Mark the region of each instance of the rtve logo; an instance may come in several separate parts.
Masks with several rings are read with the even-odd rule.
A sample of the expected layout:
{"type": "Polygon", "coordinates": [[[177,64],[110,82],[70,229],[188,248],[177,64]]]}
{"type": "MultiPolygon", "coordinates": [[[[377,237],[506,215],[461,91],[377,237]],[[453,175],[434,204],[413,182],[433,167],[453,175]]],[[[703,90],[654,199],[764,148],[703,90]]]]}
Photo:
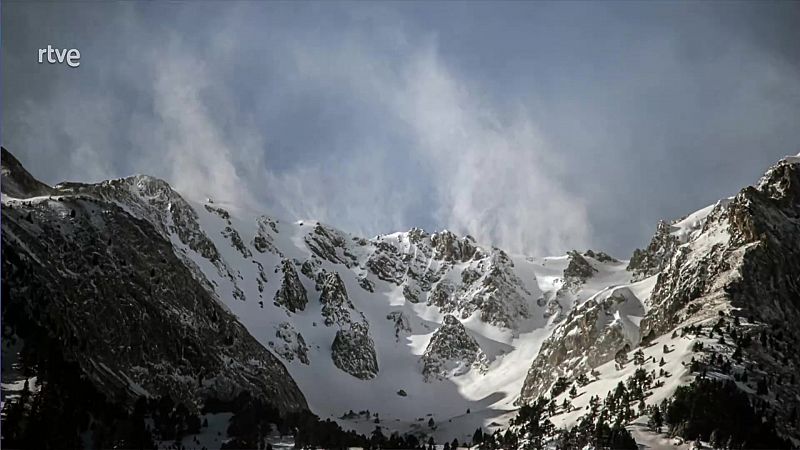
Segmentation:
{"type": "Polygon", "coordinates": [[[46,59],[49,64],[63,64],[65,61],[68,66],[74,68],[80,66],[80,58],[81,56],[79,50],[75,49],[65,49],[61,50],[52,48],[52,45],[48,45],[47,48],[42,48],[38,49],[38,63],[40,64],[44,63],[43,57],[46,53],[46,59]]]}

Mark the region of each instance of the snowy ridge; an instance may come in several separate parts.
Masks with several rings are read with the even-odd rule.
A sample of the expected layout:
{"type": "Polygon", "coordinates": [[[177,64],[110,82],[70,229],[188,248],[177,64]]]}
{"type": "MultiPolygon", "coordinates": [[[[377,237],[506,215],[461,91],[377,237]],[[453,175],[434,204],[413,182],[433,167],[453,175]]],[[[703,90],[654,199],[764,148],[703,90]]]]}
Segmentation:
{"type": "Polygon", "coordinates": [[[364,239],[314,221],[289,222],[267,216],[239,217],[230,206],[208,200],[202,203],[186,201],[161,180],[139,176],[92,185],[72,184],[58,186],[65,194],[97,196],[120,205],[138,217],[153,223],[168,239],[196,276],[259,342],[282,359],[315,413],[367,434],[375,427],[372,419],[342,418],[349,410],[368,410],[378,413],[385,428],[403,432],[416,430],[448,438],[471,433],[477,426],[503,426],[515,405],[529,364],[542,342],[565,313],[610,285],[628,282],[625,263],[593,251],[579,257],[592,266],[592,275],[584,280],[570,273],[571,256],[539,259],[509,254],[447,231],[431,233],[418,229],[364,239]],[[434,340],[437,331],[446,328],[446,320],[465,333],[462,340],[434,340]],[[432,431],[420,419],[429,413],[439,425],[432,431]],[[426,368],[442,367],[437,376],[426,376],[426,368]]]}
{"type": "MultiPolygon", "coordinates": [[[[292,223],[274,219],[268,230],[256,220],[225,219],[195,204],[201,227],[220,250],[220,256],[242,275],[236,284],[214,271],[207,260],[195,252],[190,254],[216,288],[219,297],[263,345],[277,348],[295,345],[296,337],[286,344],[276,342],[277,327],[287,321],[307,346],[307,365],[297,357],[284,361],[309,401],[311,409],[322,416],[336,419],[343,425],[368,434],[375,426],[372,419],[340,419],[350,410],[368,410],[379,415],[385,428],[403,431],[432,431],[448,438],[473,432],[476,426],[487,425],[513,408],[528,362],[532,358],[552,321],[543,313],[544,290],[560,289],[562,283],[547,276],[563,277],[564,267],[552,262],[537,263],[524,257],[511,257],[497,249],[489,249],[449,232],[430,234],[418,229],[364,239],[309,220],[292,223]],[[325,287],[331,277],[340,279],[350,305],[346,317],[363,316],[376,359],[377,372],[371,377],[356,377],[341,369],[332,356],[332,346],[342,331],[325,325],[325,287]],[[456,321],[476,345],[476,368],[463,367],[427,381],[424,367],[448,363],[432,359],[448,352],[431,344],[433,336],[444,324],[447,316],[456,321]],[[306,308],[294,312],[271,300],[282,283],[280,266],[290,260],[309,299],[306,308]],[[270,243],[275,251],[255,252],[247,259],[224,239],[224,229],[230,225],[248,243],[260,235],[270,243]],[[431,414],[439,425],[433,431],[417,419],[431,414]],[[264,291],[258,290],[259,266],[264,267],[264,291]],[[241,286],[244,300],[235,300],[236,286],[241,286]],[[545,275],[546,281],[539,286],[537,274],[545,275]],[[354,405],[354,398],[365,403],[354,405]]],[[[369,344],[354,351],[370,354],[369,344]]]]}
{"type": "MultiPolygon", "coordinates": [[[[583,420],[612,391],[620,392],[619,382],[635,390],[645,383],[647,392],[631,394],[640,404],[627,418],[640,424],[630,426],[638,440],[662,444],[666,441],[642,426],[653,406],[672,396],[678,386],[686,385],[699,376],[730,382],[752,397],[752,414],[763,414],[768,426],[797,445],[797,385],[794,373],[800,365],[796,352],[790,349],[800,337],[795,330],[785,330],[784,322],[800,317],[796,300],[800,294],[796,280],[800,273],[800,159],[791,156],[772,166],[754,187],[745,187],[736,196],[722,200],[672,223],[661,222],[647,250],[636,250],[628,268],[637,282],[604,290],[572,309],[545,341],[531,367],[522,390],[521,403],[531,403],[539,398],[552,396],[548,414],[555,425],[571,427],[583,420]],[[761,347],[751,344],[760,335],[761,347]],[[634,373],[638,381],[630,385],[634,373]]],[[[708,433],[696,437],[709,440],[708,433]]]]}
{"type": "Polygon", "coordinates": [[[698,237],[702,231],[708,217],[714,209],[723,209],[734,197],[724,199],[690,214],[683,219],[675,221],[671,225],[672,229],[670,234],[676,237],[681,244],[685,244],[698,237]]]}
{"type": "MultiPolygon", "coordinates": [[[[798,277],[800,264],[800,156],[781,160],[756,185],[678,220],[660,223],[647,249],[637,250],[628,262],[591,250],[544,258],[512,254],[445,230],[433,234],[417,228],[366,239],[315,221],[290,222],[265,215],[243,213],[224,203],[187,201],[162,180],[138,176],[92,184],[68,183],[44,189],[29,180],[18,185],[47,194],[20,200],[3,191],[3,205],[13,208],[17,227],[4,228],[4,237],[42,266],[44,261],[22,233],[38,233],[36,221],[57,223],[71,215],[59,232],[65,236],[81,231],[78,225],[107,232],[111,224],[134,236],[142,220],[154,225],[151,234],[164,237],[168,255],[200,285],[212,304],[232,313],[272,359],[280,358],[313,412],[367,435],[379,424],[386,430],[467,441],[478,426],[489,433],[506,428],[519,406],[550,397],[549,418],[556,425],[570,427],[580,422],[587,408],[633,376],[649,380],[636,421],[702,371],[720,379],[736,379],[741,390],[759,393],[778,415],[778,428],[794,434],[790,406],[771,393],[798,398],[797,384],[784,382],[800,365],[792,343],[800,340],[795,331],[781,329],[782,322],[800,320],[798,277]],[[139,219],[120,226],[108,210],[96,212],[94,204],[107,205],[139,219]],[[748,349],[742,342],[773,329],[779,330],[748,349]],[[772,390],[763,397],[762,383],[772,390]],[[370,416],[349,412],[369,410],[370,416]],[[747,372],[751,381],[739,382],[747,372]]],[[[94,361],[96,372],[110,372],[131,390],[144,388],[94,361]]],[[[651,443],[664,440],[641,426],[633,426],[636,437],[651,443]]],[[[168,260],[156,257],[139,267],[160,283],[151,266],[168,260]]],[[[184,327],[192,305],[176,319],[184,327]]],[[[236,356],[260,350],[250,345],[236,356]]],[[[59,275],[75,276],[59,267],[59,275]]]]}

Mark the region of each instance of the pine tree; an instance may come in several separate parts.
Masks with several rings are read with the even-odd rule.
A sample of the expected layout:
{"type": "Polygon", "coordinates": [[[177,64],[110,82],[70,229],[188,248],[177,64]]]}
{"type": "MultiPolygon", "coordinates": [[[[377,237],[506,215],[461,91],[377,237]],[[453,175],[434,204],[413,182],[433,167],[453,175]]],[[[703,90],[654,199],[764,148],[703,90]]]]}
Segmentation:
{"type": "MultiPolygon", "coordinates": [[[[509,429],[507,429],[503,437],[503,446],[511,448],[516,448],[518,443],[518,439],[516,434],[509,429]]],[[[453,450],[455,449],[450,449],[453,450]]]]}
{"type": "Polygon", "coordinates": [[[472,443],[473,441],[473,445],[478,445],[482,443],[484,439],[484,435],[481,429],[482,428],[477,428],[474,433],[472,443]]]}
{"type": "Polygon", "coordinates": [[[384,435],[380,426],[376,426],[372,433],[370,441],[374,447],[381,447],[385,444],[386,439],[385,435],[384,435]]]}
{"type": "Polygon", "coordinates": [[[660,433],[661,429],[663,425],[663,417],[660,409],[657,405],[653,405],[652,410],[648,424],[654,431],[660,433]]]}
{"type": "Polygon", "coordinates": [[[558,377],[551,390],[550,394],[551,398],[553,398],[564,392],[569,386],[568,380],[564,377],[558,377]]]}
{"type": "Polygon", "coordinates": [[[640,366],[644,364],[645,362],[644,355],[641,349],[638,349],[634,354],[634,364],[640,366]]]}
{"type": "Polygon", "coordinates": [[[546,400],[541,398],[531,404],[521,407],[516,416],[512,421],[512,425],[518,426],[520,431],[520,437],[527,439],[525,449],[539,449],[543,448],[546,438],[552,434],[554,430],[554,426],[545,415],[545,410],[546,400]]]}
{"type": "Polygon", "coordinates": [[[611,438],[610,447],[614,449],[627,449],[636,450],[639,448],[632,436],[622,424],[617,423],[611,430],[611,438]]]}

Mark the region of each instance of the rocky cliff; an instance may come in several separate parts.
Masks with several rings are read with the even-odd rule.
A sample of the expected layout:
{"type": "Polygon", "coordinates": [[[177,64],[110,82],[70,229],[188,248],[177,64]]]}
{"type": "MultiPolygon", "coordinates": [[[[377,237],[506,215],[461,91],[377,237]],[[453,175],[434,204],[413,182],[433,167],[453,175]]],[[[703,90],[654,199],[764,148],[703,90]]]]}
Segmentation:
{"type": "MultiPolygon", "coordinates": [[[[231,401],[244,392],[269,402],[285,412],[307,409],[306,400],[281,362],[257,342],[221,303],[200,271],[193,270],[167,237],[171,226],[187,246],[194,246],[220,268],[226,269],[213,244],[189,225],[193,215],[182,210],[178,197],[172,197],[170,205],[162,204],[164,183],[150,178],[136,178],[98,185],[47,187],[35,180],[3,149],[2,268],[4,343],[10,340],[20,343],[19,354],[26,357],[15,366],[43,381],[58,374],[47,374],[48,355],[57,354],[59,361],[77,366],[77,373],[112,404],[131,411],[139,398],[169,398],[196,413],[209,401],[231,401]],[[138,205],[151,201],[159,206],[137,210],[138,205]],[[131,202],[133,186],[144,196],[131,202]],[[182,224],[187,233],[177,232],[179,220],[182,224]],[[115,197],[113,191],[125,188],[125,193],[115,197]]],[[[5,358],[16,360],[15,352],[4,353],[5,358]]]]}
{"type": "MultiPolygon", "coordinates": [[[[797,399],[800,392],[795,373],[800,364],[800,354],[795,350],[800,334],[795,328],[787,325],[800,318],[800,158],[788,157],[769,169],[756,185],[744,188],[738,194],[671,223],[661,222],[647,250],[636,250],[628,266],[634,282],[597,295],[575,308],[543,344],[529,371],[520,395],[520,403],[528,403],[551,392],[560,376],[570,384],[582,375],[595,372],[613,362],[622,373],[632,354],[649,348],[652,342],[679,342],[680,337],[695,339],[691,363],[680,368],[687,383],[695,377],[713,373],[715,378],[739,382],[742,390],[752,395],[755,402],[786,436],[798,438],[797,399]]],[[[676,386],[673,382],[660,390],[656,397],[668,397],[676,386]]],[[[671,350],[669,344],[664,346],[664,356],[671,350]]]]}

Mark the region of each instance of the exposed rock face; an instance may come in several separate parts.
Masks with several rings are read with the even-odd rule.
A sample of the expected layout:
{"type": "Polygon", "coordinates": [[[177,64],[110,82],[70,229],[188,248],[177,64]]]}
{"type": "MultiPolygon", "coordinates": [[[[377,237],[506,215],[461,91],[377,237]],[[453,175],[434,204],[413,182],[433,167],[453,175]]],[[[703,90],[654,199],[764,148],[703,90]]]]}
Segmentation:
{"type": "MultiPolygon", "coordinates": [[[[279,360],[255,341],[224,308],[177,254],[172,244],[165,238],[168,230],[183,238],[181,242],[220,263],[217,251],[197,228],[191,211],[182,209],[183,201],[156,180],[139,177],[92,185],[70,185],[52,190],[54,199],[19,200],[4,198],[2,212],[3,325],[10,327],[29,345],[36,346],[43,336],[52,336],[47,348],[32,348],[33,352],[57,351],[66,360],[76,363],[85,377],[113,403],[131,406],[140,395],[168,395],[194,410],[208,398],[232,399],[243,390],[271,402],[283,410],[307,409],[305,399],[279,360]],[[165,215],[152,223],[152,212],[137,218],[136,214],[152,210],[165,215]],[[158,207],[147,209],[143,205],[152,202],[158,207]],[[130,201],[123,210],[117,202],[130,201]]],[[[40,191],[25,191],[30,175],[4,169],[3,193],[25,198],[40,191]]]]}
{"type": "Polygon", "coordinates": [[[174,237],[181,243],[176,246],[179,252],[194,252],[214,265],[219,275],[229,279],[235,288],[234,296],[241,301],[246,299],[238,285],[241,275],[232,269],[220,254],[214,243],[200,226],[197,213],[186,200],[177,193],[165,181],[145,175],[137,175],[130,177],[105,181],[95,184],[76,183],[70,182],[55,186],[56,194],[84,198],[91,198],[101,201],[123,205],[126,212],[135,217],[149,222],[165,239],[170,240],[174,237]]]}
{"type": "Polygon", "coordinates": [[[322,314],[326,326],[331,326],[336,325],[342,328],[346,328],[352,323],[363,319],[360,314],[356,316],[355,308],[349,298],[344,283],[337,272],[325,273],[325,279],[320,297],[320,301],[322,304],[322,314]]]}
{"type": "Polygon", "coordinates": [[[264,292],[266,285],[269,281],[265,272],[263,266],[259,261],[254,260],[252,261],[256,266],[258,271],[258,275],[256,279],[259,293],[259,297],[263,297],[262,293],[264,292]]]}
{"type": "Polygon", "coordinates": [[[359,379],[368,380],[374,378],[378,372],[378,364],[373,342],[369,335],[369,330],[365,323],[353,323],[349,329],[342,329],[338,330],[332,344],[332,358],[335,365],[340,369],[359,379]]]}
{"type": "Polygon", "coordinates": [[[312,232],[305,237],[305,241],[308,248],[321,258],[336,264],[343,264],[348,268],[357,264],[357,257],[348,251],[346,236],[337,230],[318,223],[312,232]]]}
{"type": "Polygon", "coordinates": [[[636,249],[631,258],[627,269],[633,273],[633,280],[640,280],[656,274],[666,267],[679,244],[678,238],[671,234],[671,227],[666,221],[660,221],[657,226],[656,232],[646,249],[636,249]]]}
{"type": "Polygon", "coordinates": [[[728,304],[768,323],[784,323],[800,319],[800,287],[796,281],[800,275],[800,225],[797,220],[800,215],[800,160],[790,158],[779,163],[768,171],[755,187],[745,188],[727,204],[717,205],[707,218],[701,235],[678,250],[668,266],[660,275],[652,296],[653,307],[642,322],[643,332],[659,332],[706,311],[713,311],[712,305],[728,304]]]}
{"type": "MultiPolygon", "coordinates": [[[[725,320],[706,342],[723,349],[713,357],[742,353],[731,369],[698,354],[697,361],[721,377],[735,375],[746,369],[751,380],[765,383],[768,394],[759,394],[769,421],[774,414],[779,427],[798,438],[791,410],[800,394],[796,381],[800,336],[793,325],[800,317],[800,158],[790,158],[773,167],[756,186],[677,221],[661,223],[648,249],[637,251],[628,267],[604,253],[591,250],[537,261],[476,244],[473,239],[448,232],[430,234],[419,229],[364,239],[321,225],[283,224],[264,216],[250,220],[258,224],[253,237],[240,219],[209,201],[196,210],[162,181],[144,175],[94,184],[66,183],[52,188],[39,183],[4,152],[3,179],[3,314],[6,336],[16,336],[38,355],[63,354],[82,376],[113,402],[127,407],[141,395],[168,395],[196,411],[208,398],[229,399],[246,390],[287,410],[305,408],[305,402],[280,361],[286,362],[292,372],[319,369],[309,355],[329,352],[336,369],[325,376],[377,379],[379,355],[384,362],[408,348],[405,343],[421,337],[438,311],[445,321],[433,334],[417,366],[406,373],[430,381],[488,369],[488,361],[475,338],[484,328],[509,337],[514,352],[536,329],[553,330],[531,365],[520,395],[522,404],[549,392],[557,376],[571,380],[653,339],[701,322],[707,337],[712,324],[725,320]],[[257,343],[218,302],[222,299],[273,353],[257,343]],[[731,331],[724,331],[728,347],[722,346],[719,327],[734,327],[734,316],[743,323],[734,345],[731,331]],[[306,288],[314,285],[321,304],[308,304],[306,288]],[[243,289],[263,300],[248,303],[243,289]],[[469,332],[460,321],[478,325],[469,332]],[[389,304],[367,304],[389,298],[389,304]],[[739,343],[746,334],[750,346],[739,343]],[[631,275],[640,283],[628,284],[631,275]]],[[[383,377],[368,384],[384,390],[383,377]]],[[[391,386],[390,392],[413,385],[391,386]]]]}
{"type": "Polygon", "coordinates": [[[306,291],[301,282],[292,262],[287,259],[283,259],[281,265],[282,280],[280,288],[275,292],[274,301],[288,310],[292,312],[303,311],[308,301],[306,291]]]}
{"type": "Polygon", "coordinates": [[[419,287],[412,283],[407,285],[403,286],[403,295],[406,301],[410,303],[415,303],[413,304],[419,303],[422,293],[419,287]]]}
{"type": "Polygon", "coordinates": [[[225,237],[230,240],[232,247],[236,249],[244,258],[248,258],[252,256],[252,252],[250,250],[245,244],[238,232],[231,226],[227,226],[222,232],[225,237]]]}
{"type": "Polygon", "coordinates": [[[222,208],[209,205],[210,204],[205,204],[204,207],[207,211],[214,213],[222,219],[226,221],[229,225],[231,224],[230,219],[231,218],[230,213],[226,210],[222,208]]]}
{"type": "Polygon", "coordinates": [[[502,250],[494,250],[489,257],[481,261],[477,267],[483,272],[482,276],[463,292],[462,298],[467,298],[468,302],[462,303],[461,312],[461,317],[466,318],[475,311],[479,309],[481,319],[485,322],[509,328],[514,328],[518,320],[525,319],[530,315],[527,299],[532,295],[512,269],[514,265],[510,258],[502,250]]]}
{"type": "MultiPolygon", "coordinates": [[[[713,324],[727,324],[726,339],[736,339],[735,374],[749,373],[749,394],[759,398],[756,402],[765,408],[764,414],[774,419],[779,431],[798,438],[797,424],[793,414],[796,402],[784,399],[796,399],[800,392],[795,373],[800,364],[800,355],[792,349],[800,339],[800,332],[785,324],[800,321],[800,215],[800,157],[791,157],[773,166],[755,186],[742,189],[737,195],[670,224],[662,222],[648,248],[635,254],[629,266],[636,279],[657,275],[650,298],[641,310],[632,309],[636,304],[631,299],[620,302],[616,291],[605,300],[598,296],[577,307],[543,345],[529,372],[521,393],[521,403],[529,402],[548,391],[556,376],[572,378],[597,364],[613,359],[615,349],[636,349],[641,336],[659,336],[688,325],[705,327],[708,334],[713,324]],[[639,325],[623,320],[625,315],[639,316],[644,313],[639,325]],[[763,384],[758,393],[752,386],[763,384]]],[[[716,360],[697,354],[701,366],[716,373],[730,374],[721,361],[731,364],[720,337],[715,349],[716,360]]]]}
{"type": "MultiPolygon", "coordinates": [[[[796,423],[792,420],[793,403],[773,399],[798,398],[800,387],[796,382],[772,382],[772,380],[791,380],[800,365],[800,354],[790,348],[800,341],[800,334],[795,327],[785,324],[796,324],[800,318],[800,200],[800,159],[794,157],[781,161],[767,172],[755,187],[747,187],[726,204],[718,204],[709,215],[699,236],[679,249],[659,278],[652,296],[652,306],[641,323],[642,333],[659,333],[674,326],[704,320],[716,320],[718,312],[747,318],[750,330],[762,330],[765,335],[780,336],[779,342],[766,341],[742,348],[748,373],[770,386],[768,395],[763,396],[775,416],[779,429],[796,438],[800,437],[796,423]]],[[[758,332],[752,331],[754,341],[758,332]]]]}
{"type": "Polygon", "coordinates": [[[399,285],[404,281],[407,268],[407,260],[394,245],[383,241],[376,242],[376,250],[367,261],[366,265],[370,271],[378,277],[378,279],[399,285]]]}
{"type": "Polygon", "coordinates": [[[374,293],[375,289],[375,283],[365,277],[359,277],[358,280],[359,286],[360,286],[366,291],[371,292],[369,293],[374,293]]]}
{"type": "Polygon", "coordinates": [[[736,258],[740,255],[736,248],[731,248],[727,208],[720,208],[710,214],[707,228],[702,238],[679,247],[670,261],[658,276],[658,280],[651,297],[651,309],[642,321],[642,332],[646,335],[652,332],[656,334],[664,332],[698,312],[693,309],[681,313],[682,308],[692,301],[708,294],[709,298],[700,301],[728,302],[725,285],[730,277],[735,276],[729,256],[736,258]]]}
{"type": "Polygon", "coordinates": [[[411,327],[408,318],[404,312],[400,311],[393,311],[387,315],[386,319],[392,321],[394,324],[394,332],[395,338],[398,342],[401,336],[401,335],[409,333],[411,331],[411,327]]]}
{"type": "Polygon", "coordinates": [[[375,249],[366,262],[367,269],[379,279],[400,286],[405,300],[410,303],[424,303],[439,307],[443,313],[455,314],[464,319],[477,312],[486,323],[514,329],[519,321],[530,317],[529,305],[534,295],[515,273],[513,260],[499,248],[486,251],[477,246],[470,237],[460,238],[448,231],[433,234],[429,234],[419,229],[413,229],[406,233],[376,237],[375,249]],[[458,274],[459,281],[455,281],[450,273],[458,274]]]}
{"type": "Polygon", "coordinates": [[[524,403],[547,393],[558,377],[572,379],[583,373],[589,372],[592,368],[612,360],[619,350],[638,345],[640,340],[637,326],[629,316],[641,317],[644,313],[644,307],[628,288],[622,287],[602,293],[582,303],[571,310],[563,322],[543,344],[528,373],[521,392],[521,402],[524,403]]]}
{"type": "Polygon", "coordinates": [[[514,328],[517,319],[529,317],[528,304],[529,296],[533,295],[513,272],[514,264],[506,254],[497,248],[487,252],[478,247],[471,237],[460,238],[448,231],[433,234],[429,234],[419,229],[413,229],[408,232],[376,237],[375,250],[369,257],[366,264],[369,271],[379,279],[401,286],[404,297],[409,303],[424,303],[440,307],[444,313],[454,313],[465,319],[478,311],[484,320],[495,325],[514,328]],[[452,276],[447,276],[451,271],[459,274],[460,282],[454,282],[452,276]]]}
{"type": "Polygon", "coordinates": [[[44,196],[53,194],[54,190],[50,187],[35,179],[22,165],[14,156],[3,147],[0,150],[2,161],[2,192],[16,198],[27,198],[37,196],[44,196]]]}
{"type": "Polygon", "coordinates": [[[601,251],[595,252],[589,248],[584,254],[584,255],[595,259],[601,262],[620,262],[616,259],[606,253],[601,251]]]}
{"type": "Polygon", "coordinates": [[[473,337],[469,335],[466,329],[457,318],[448,314],[444,319],[442,326],[434,333],[423,355],[420,359],[423,375],[426,381],[434,381],[452,375],[459,375],[465,373],[471,369],[485,371],[488,363],[485,355],[473,337]]]}
{"type": "MultiPolygon", "coordinates": [[[[546,308],[545,316],[549,318],[552,317],[555,322],[559,322],[564,319],[564,314],[572,309],[575,305],[575,297],[587,280],[591,278],[594,274],[598,272],[586,258],[577,251],[574,250],[567,253],[569,260],[567,267],[563,271],[563,283],[556,293],[541,300],[545,302],[546,308]]],[[[586,252],[586,256],[593,258],[599,256],[590,250],[586,252]]],[[[608,261],[617,261],[604,253],[600,252],[608,258],[601,257],[608,261]]]]}
{"type": "Polygon", "coordinates": [[[309,365],[308,352],[308,347],[301,333],[297,332],[291,324],[287,322],[283,322],[277,328],[276,333],[277,343],[270,341],[270,348],[285,360],[291,362],[296,358],[303,364],[309,365]]]}
{"type": "Polygon", "coordinates": [[[581,282],[585,282],[589,278],[598,271],[580,254],[575,250],[568,252],[570,260],[568,265],[563,272],[564,278],[574,280],[581,282]]]}
{"type": "Polygon", "coordinates": [[[471,237],[467,237],[459,239],[454,233],[446,230],[442,232],[433,234],[430,239],[433,246],[434,254],[434,258],[450,262],[464,262],[469,260],[476,256],[478,249],[474,241],[471,237]]]}
{"type": "Polygon", "coordinates": [[[445,279],[438,283],[436,285],[428,297],[428,305],[436,305],[443,311],[453,311],[455,302],[453,296],[457,290],[457,286],[449,280],[445,279]]]}
{"type": "Polygon", "coordinates": [[[337,272],[323,273],[324,281],[320,298],[322,305],[322,314],[325,326],[338,326],[337,332],[331,347],[333,362],[338,368],[355,377],[366,380],[374,378],[378,372],[378,367],[376,353],[373,341],[369,334],[369,325],[362,313],[357,311],[349,298],[343,281],[337,272]]]}
{"type": "Polygon", "coordinates": [[[260,216],[257,220],[258,230],[252,242],[253,247],[260,253],[270,252],[282,256],[282,254],[275,245],[275,237],[273,237],[279,233],[277,226],[277,221],[266,216],[260,216]]]}
{"type": "Polygon", "coordinates": [[[327,273],[321,266],[321,262],[315,257],[313,257],[305,261],[301,264],[301,273],[314,282],[316,291],[321,291],[325,283],[327,273]]]}
{"type": "Polygon", "coordinates": [[[204,208],[208,211],[214,213],[226,222],[226,227],[220,232],[224,237],[229,240],[231,246],[235,249],[245,258],[249,258],[253,255],[251,251],[245,244],[238,232],[233,226],[231,219],[230,213],[226,210],[224,208],[212,206],[208,204],[203,204],[204,208]]]}

